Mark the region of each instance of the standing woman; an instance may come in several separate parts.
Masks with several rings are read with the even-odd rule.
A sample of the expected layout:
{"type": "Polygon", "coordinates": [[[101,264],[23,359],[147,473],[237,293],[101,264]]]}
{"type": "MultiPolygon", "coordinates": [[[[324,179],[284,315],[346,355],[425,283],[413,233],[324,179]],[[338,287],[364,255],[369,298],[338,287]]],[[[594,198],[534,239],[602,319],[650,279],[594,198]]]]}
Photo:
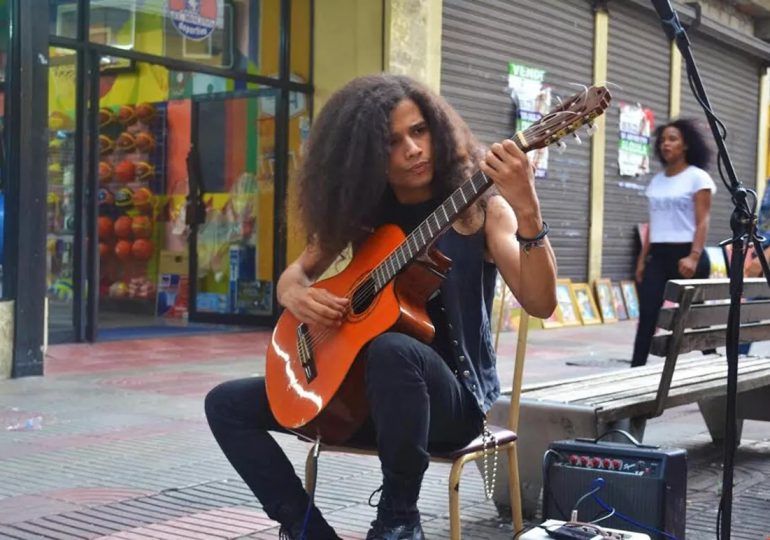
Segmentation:
{"type": "Polygon", "coordinates": [[[679,119],[670,121],[656,130],[655,153],[665,169],[653,177],[645,193],[649,201],[649,225],[636,268],[636,279],[640,286],[640,313],[631,365],[635,367],[645,365],[656,326],[657,317],[662,304],[666,282],[671,279],[708,278],[710,265],[704,247],[708,229],[712,196],[716,191],[716,185],[706,171],[712,153],[693,119],[679,119]]]}

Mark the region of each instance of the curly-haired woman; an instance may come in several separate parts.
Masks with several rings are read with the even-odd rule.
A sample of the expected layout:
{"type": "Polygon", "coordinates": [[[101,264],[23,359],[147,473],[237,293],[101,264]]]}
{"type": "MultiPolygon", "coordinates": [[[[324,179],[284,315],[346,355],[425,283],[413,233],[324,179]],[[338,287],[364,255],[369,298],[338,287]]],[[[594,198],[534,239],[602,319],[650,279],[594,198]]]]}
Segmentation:
{"type": "Polygon", "coordinates": [[[655,153],[665,169],[653,177],[646,191],[649,202],[649,228],[636,266],[636,279],[640,286],[640,312],[631,365],[635,367],[646,364],[659,313],[663,300],[666,282],[671,279],[708,278],[710,265],[704,246],[708,230],[712,196],[717,187],[706,170],[711,158],[711,151],[695,121],[690,119],[676,119],[656,129],[655,153]]]}
{"type": "MultiPolygon", "coordinates": [[[[371,416],[354,438],[377,445],[383,476],[383,491],[368,539],[423,539],[417,503],[423,474],[428,466],[430,448],[460,447],[481,434],[484,416],[500,393],[489,321],[497,269],[528,312],[548,317],[555,307],[555,260],[545,235],[531,169],[524,154],[509,139],[483,152],[463,121],[442,98],[409,78],[389,74],[355,79],[331,97],[312,127],[300,176],[300,210],[308,241],[305,251],[282,273],[277,286],[278,301],[304,323],[331,328],[341,324],[348,309],[349,300],[310,286],[349,244],[355,249],[380,224],[395,223],[409,234],[479,167],[493,181],[497,191],[472,205],[437,241],[437,247],[453,261],[453,267],[427,307],[437,332],[430,346],[402,333],[389,332],[372,339],[366,350],[366,389],[371,416]]],[[[211,429],[227,457],[261,502],[269,516],[281,523],[284,537],[337,538],[333,530],[311,504],[286,455],[267,431],[281,431],[269,408],[263,377],[224,382],[207,395],[206,411],[211,429]]]]}

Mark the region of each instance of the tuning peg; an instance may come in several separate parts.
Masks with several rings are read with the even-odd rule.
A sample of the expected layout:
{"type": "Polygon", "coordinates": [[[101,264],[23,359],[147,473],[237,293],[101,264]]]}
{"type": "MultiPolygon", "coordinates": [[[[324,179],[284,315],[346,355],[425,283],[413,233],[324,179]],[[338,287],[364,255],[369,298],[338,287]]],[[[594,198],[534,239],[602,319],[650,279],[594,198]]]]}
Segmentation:
{"type": "Polygon", "coordinates": [[[565,142],[561,140],[559,140],[556,144],[556,152],[559,154],[563,154],[565,150],[566,152],[567,146],[565,142]]]}
{"type": "Polygon", "coordinates": [[[577,144],[582,144],[582,141],[578,133],[574,131],[573,135],[574,139],[575,139],[577,144]]]}
{"type": "Polygon", "coordinates": [[[588,137],[592,137],[594,135],[598,128],[595,123],[588,123],[586,127],[586,134],[588,137]]]}

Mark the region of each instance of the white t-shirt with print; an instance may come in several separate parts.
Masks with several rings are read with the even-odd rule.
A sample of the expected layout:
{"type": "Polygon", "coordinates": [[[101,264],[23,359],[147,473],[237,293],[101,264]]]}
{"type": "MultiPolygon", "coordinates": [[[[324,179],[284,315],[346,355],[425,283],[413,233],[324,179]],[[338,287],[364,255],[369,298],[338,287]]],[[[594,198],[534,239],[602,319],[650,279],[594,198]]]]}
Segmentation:
{"type": "Polygon", "coordinates": [[[685,170],[673,176],[666,176],[664,172],[660,172],[653,177],[645,192],[649,202],[649,237],[650,243],[687,243],[693,241],[696,225],[694,197],[696,192],[708,188],[712,194],[716,192],[716,185],[706,171],[694,166],[688,166],[685,170]]]}

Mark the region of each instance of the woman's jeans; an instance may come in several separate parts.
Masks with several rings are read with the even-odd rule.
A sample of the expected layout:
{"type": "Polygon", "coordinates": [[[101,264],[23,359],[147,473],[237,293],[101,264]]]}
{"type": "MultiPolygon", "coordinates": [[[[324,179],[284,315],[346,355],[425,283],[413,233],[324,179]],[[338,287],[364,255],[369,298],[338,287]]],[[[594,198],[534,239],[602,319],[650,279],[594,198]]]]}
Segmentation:
{"type": "MultiPolygon", "coordinates": [[[[473,395],[463,387],[444,359],[432,348],[404,334],[386,333],[373,340],[367,349],[365,381],[371,417],[352,439],[357,443],[377,444],[383,475],[383,495],[406,510],[415,509],[422,477],[429,464],[429,449],[433,447],[461,447],[481,433],[483,417],[473,395]]],[[[285,525],[294,524],[303,519],[308,506],[308,497],[288,458],[268,431],[285,431],[275,420],[268,404],[264,378],[256,377],[225,382],[214,388],[206,397],[205,408],[210,428],[226,457],[262,504],[269,517],[285,525]]],[[[313,507],[308,528],[308,539],[333,537],[333,532],[313,507]]]]}
{"type": "MultiPolygon", "coordinates": [[[[633,367],[645,365],[649,354],[652,339],[655,332],[658,315],[664,299],[666,281],[673,279],[685,279],[678,273],[678,261],[690,253],[692,243],[653,243],[650,248],[649,257],[644,270],[643,279],[639,291],[640,312],[631,365],[633,367]]],[[[710,261],[704,250],[699,260],[693,279],[708,278],[710,271],[710,261]]]]}

